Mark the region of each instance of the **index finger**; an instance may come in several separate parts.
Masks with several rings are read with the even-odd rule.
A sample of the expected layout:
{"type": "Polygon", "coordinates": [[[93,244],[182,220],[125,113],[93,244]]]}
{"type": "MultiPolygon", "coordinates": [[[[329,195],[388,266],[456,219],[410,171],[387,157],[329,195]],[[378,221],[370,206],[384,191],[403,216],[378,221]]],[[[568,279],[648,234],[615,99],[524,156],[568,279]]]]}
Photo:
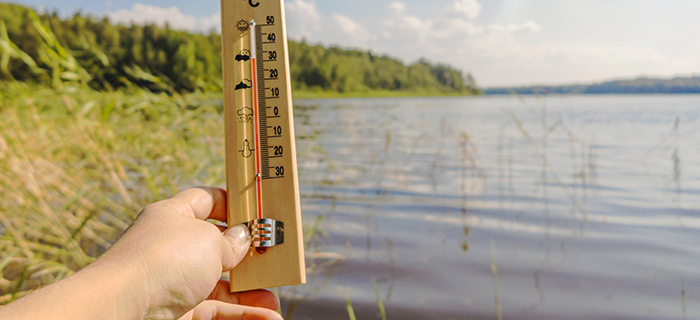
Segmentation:
{"type": "Polygon", "coordinates": [[[201,220],[212,219],[224,222],[227,222],[227,213],[226,206],[227,198],[225,189],[206,187],[198,187],[180,192],[171,199],[181,209],[181,213],[201,220]]]}

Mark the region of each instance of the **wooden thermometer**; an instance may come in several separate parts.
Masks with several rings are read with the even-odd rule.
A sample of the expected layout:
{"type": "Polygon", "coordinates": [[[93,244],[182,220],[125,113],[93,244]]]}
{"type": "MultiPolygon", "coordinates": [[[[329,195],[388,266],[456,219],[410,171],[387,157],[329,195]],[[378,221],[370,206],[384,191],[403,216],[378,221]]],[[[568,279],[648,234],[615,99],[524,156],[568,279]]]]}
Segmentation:
{"type": "Polygon", "coordinates": [[[244,260],[233,270],[230,278],[231,292],[300,284],[305,283],[305,270],[292,106],[287,41],[283,0],[221,0],[222,16],[223,66],[228,204],[228,226],[245,223],[249,228],[253,237],[253,246],[244,260]]]}

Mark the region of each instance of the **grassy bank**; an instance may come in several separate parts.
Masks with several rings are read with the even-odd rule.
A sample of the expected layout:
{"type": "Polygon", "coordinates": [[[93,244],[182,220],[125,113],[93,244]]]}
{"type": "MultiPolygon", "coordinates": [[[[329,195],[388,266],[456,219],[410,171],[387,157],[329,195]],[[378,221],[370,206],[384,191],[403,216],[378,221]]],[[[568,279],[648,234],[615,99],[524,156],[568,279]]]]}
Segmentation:
{"type": "Polygon", "coordinates": [[[202,185],[223,186],[225,182],[223,143],[223,119],[220,108],[208,101],[216,101],[218,97],[204,94],[176,95],[155,94],[136,89],[119,92],[97,92],[81,86],[68,86],[58,89],[30,86],[18,83],[0,84],[0,304],[5,304],[39,287],[59,280],[86,266],[107,249],[146,204],[171,196],[184,187],[202,185]]]}

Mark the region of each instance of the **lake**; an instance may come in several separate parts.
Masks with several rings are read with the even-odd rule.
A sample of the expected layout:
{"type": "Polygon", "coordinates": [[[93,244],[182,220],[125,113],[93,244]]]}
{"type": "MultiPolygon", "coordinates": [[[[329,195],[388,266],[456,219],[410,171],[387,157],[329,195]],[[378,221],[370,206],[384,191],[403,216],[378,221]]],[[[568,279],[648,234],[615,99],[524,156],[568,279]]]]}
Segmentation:
{"type": "Polygon", "coordinates": [[[683,319],[700,317],[700,122],[700,95],[640,96],[498,96],[442,98],[295,100],[295,115],[302,208],[309,238],[306,248],[308,285],[280,288],[285,319],[348,319],[346,299],[350,301],[358,319],[380,319],[379,297],[388,319],[495,319],[501,314],[503,319],[683,319]]]}

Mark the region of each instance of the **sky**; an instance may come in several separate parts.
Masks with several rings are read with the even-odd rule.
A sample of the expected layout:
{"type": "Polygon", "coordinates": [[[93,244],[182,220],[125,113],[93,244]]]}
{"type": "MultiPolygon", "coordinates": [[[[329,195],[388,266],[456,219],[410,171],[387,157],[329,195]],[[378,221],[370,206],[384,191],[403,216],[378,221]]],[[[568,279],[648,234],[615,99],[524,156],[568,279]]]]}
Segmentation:
{"type": "MultiPolygon", "coordinates": [[[[481,87],[545,84],[591,83],[607,80],[649,76],[665,78],[676,76],[700,75],[700,1],[694,0],[398,0],[285,0],[289,39],[370,51],[376,54],[386,54],[409,64],[423,57],[434,62],[445,63],[472,74],[481,87]]],[[[55,11],[65,17],[79,11],[97,17],[108,16],[113,23],[153,23],[163,26],[167,20],[173,28],[198,32],[220,31],[220,2],[211,0],[188,1],[178,0],[97,1],[77,0],[16,0],[12,2],[55,11]]]]}

